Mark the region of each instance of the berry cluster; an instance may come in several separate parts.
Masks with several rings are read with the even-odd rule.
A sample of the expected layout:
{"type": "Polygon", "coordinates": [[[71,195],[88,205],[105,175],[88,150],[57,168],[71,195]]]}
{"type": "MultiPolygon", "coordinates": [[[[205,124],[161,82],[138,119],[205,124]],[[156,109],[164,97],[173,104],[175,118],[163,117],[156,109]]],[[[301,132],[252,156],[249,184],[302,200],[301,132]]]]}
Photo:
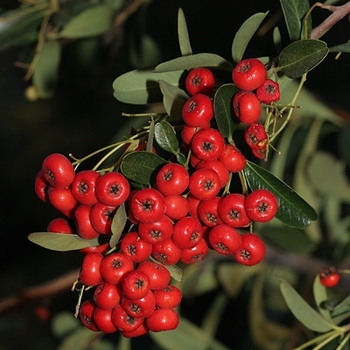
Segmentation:
{"type": "MultiPolygon", "coordinates": [[[[248,162],[234,143],[226,140],[215,124],[212,95],[215,88],[215,77],[208,68],[195,68],[189,72],[186,81],[187,92],[191,95],[183,105],[182,114],[183,123],[177,136],[181,142],[179,146],[186,160],[181,162],[171,159],[155,169],[154,179],[148,186],[136,185],[123,174],[120,165],[126,155],[143,150],[149,140],[143,139],[151,130],[146,129],[119,143],[117,149],[124,146],[122,156],[111,168],[77,171],[75,165],[79,165],[81,161],[72,162],[62,154],[52,154],[45,158],[35,181],[35,190],[40,199],[49,203],[66,217],[51,220],[47,228],[48,232],[56,233],[75,234],[86,240],[99,239],[101,245],[80,249],[84,256],[78,282],[83,286],[81,290],[94,288],[93,298],[78,305],[80,319],[88,329],[110,333],[118,330],[126,337],[140,336],[149,330],[157,332],[176,328],[180,319],[174,309],[181,302],[181,291],[170,283],[171,275],[167,267],[178,263],[189,264],[199,262],[212,250],[224,256],[232,256],[238,263],[248,266],[260,263],[265,256],[265,245],[261,238],[253,232],[253,222],[268,222],[274,218],[278,210],[278,200],[272,192],[262,188],[251,191],[242,183],[242,193],[231,190],[231,183],[236,173],[240,175],[248,162]],[[113,218],[122,206],[127,218],[119,240],[111,244],[113,218]],[[132,147],[137,140],[138,147],[132,147]]],[[[260,61],[253,59],[239,63],[233,72],[234,82],[240,90],[233,98],[233,108],[241,122],[248,125],[245,131],[245,140],[259,159],[264,154],[268,143],[268,137],[263,125],[256,122],[260,113],[260,103],[270,103],[277,100],[278,85],[266,79],[266,70],[260,61]],[[253,119],[250,104],[254,97],[258,103],[259,115],[253,119]]],[[[151,151],[156,154],[156,150],[151,144],[151,151]]]]}

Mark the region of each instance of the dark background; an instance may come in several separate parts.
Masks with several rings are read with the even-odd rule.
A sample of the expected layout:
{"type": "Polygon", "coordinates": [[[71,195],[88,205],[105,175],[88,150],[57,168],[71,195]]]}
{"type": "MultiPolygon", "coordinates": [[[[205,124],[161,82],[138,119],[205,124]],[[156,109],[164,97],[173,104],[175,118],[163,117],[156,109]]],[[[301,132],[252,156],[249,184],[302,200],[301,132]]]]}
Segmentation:
{"type": "MultiPolygon", "coordinates": [[[[28,233],[46,230],[47,223],[59,215],[56,211],[38,199],[34,192],[34,180],[44,158],[50,153],[59,152],[67,155],[71,152],[79,158],[109,143],[124,123],[121,112],[132,112],[136,107],[121,104],[113,98],[112,81],[120,74],[133,68],[128,61],[128,45],[126,41],[121,47],[115,64],[105,65],[110,53],[108,47],[103,45],[88,70],[81,70],[72,63],[73,52],[68,48],[64,51],[56,94],[51,99],[28,102],[24,96],[24,90],[28,84],[23,81],[24,71],[14,66],[18,52],[15,47],[0,52],[0,163],[1,167],[0,196],[0,300],[18,293],[24,288],[47,281],[79,266],[81,259],[79,252],[61,253],[46,250],[27,241],[28,233]]],[[[278,1],[269,0],[231,1],[218,0],[212,1],[173,1],[153,0],[146,10],[143,24],[145,29],[156,41],[161,49],[163,61],[179,56],[176,26],[178,8],[182,7],[186,17],[194,53],[210,52],[219,54],[230,60],[233,36],[245,19],[255,13],[270,10],[268,20],[280,12],[278,1]]],[[[52,349],[57,348],[57,341],[51,334],[49,323],[43,323],[33,314],[36,305],[48,305],[52,314],[63,310],[74,311],[76,296],[68,291],[50,300],[40,300],[24,304],[0,315],[0,350],[13,350],[25,348],[29,350],[52,349]]],[[[336,63],[331,55],[309,75],[307,85],[318,97],[334,107],[349,111],[349,56],[344,53],[336,63]]],[[[264,37],[254,37],[246,53],[247,58],[277,54],[272,41],[272,35],[270,30],[264,37]]],[[[331,45],[347,42],[349,33],[349,22],[345,19],[323,38],[331,45]]],[[[235,349],[247,349],[249,335],[244,333],[244,321],[234,340],[226,339],[227,343],[235,349]]],[[[194,319],[200,319],[202,299],[195,304],[185,306],[194,319]]],[[[140,19],[136,13],[127,22],[125,32],[140,24],[140,19]]],[[[230,305],[230,314],[237,312],[237,305],[244,307],[244,300],[237,300],[230,305]]],[[[19,5],[14,1],[0,2],[0,7],[8,9],[19,5]]],[[[315,23],[329,14],[324,10],[316,10],[315,23]]],[[[281,16],[279,22],[285,45],[288,41],[281,16]]]]}

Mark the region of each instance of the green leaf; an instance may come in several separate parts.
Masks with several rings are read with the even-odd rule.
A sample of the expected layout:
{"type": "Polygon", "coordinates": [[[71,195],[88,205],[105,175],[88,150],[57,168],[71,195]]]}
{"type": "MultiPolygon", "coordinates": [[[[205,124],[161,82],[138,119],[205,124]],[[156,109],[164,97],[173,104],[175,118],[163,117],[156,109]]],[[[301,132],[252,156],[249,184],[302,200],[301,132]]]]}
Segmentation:
{"type": "Polygon", "coordinates": [[[159,86],[163,95],[163,104],[165,109],[167,113],[173,121],[178,121],[182,119],[182,109],[184,104],[189,97],[187,93],[183,90],[177,87],[170,84],[163,80],[159,80],[159,86]]]}
{"type": "Polygon", "coordinates": [[[236,33],[233,41],[231,50],[232,52],[232,57],[235,62],[238,62],[242,60],[245,50],[254,34],[262,22],[265,18],[269,12],[263,13],[257,13],[248,18],[241,26],[236,33]]]}
{"type": "Polygon", "coordinates": [[[49,2],[45,2],[43,3],[39,3],[33,6],[24,6],[14,10],[3,12],[0,16],[0,50],[7,48],[22,42],[24,40],[28,33],[34,30],[38,30],[38,27],[40,24],[50,6],[49,2]]]}
{"type": "Polygon", "coordinates": [[[142,151],[137,152],[133,152],[128,154],[124,157],[122,162],[120,168],[122,172],[127,178],[140,184],[149,185],[151,181],[151,178],[155,170],[160,166],[166,163],[167,161],[159,156],[150,152],[142,151]]]}
{"type": "Polygon", "coordinates": [[[185,166],[185,165],[187,161],[186,156],[183,154],[178,152],[176,155],[177,162],[180,164],[185,166]]]}
{"type": "Polygon", "coordinates": [[[50,232],[36,232],[32,233],[28,236],[28,240],[44,248],[56,251],[64,251],[77,250],[88,247],[96,246],[100,245],[99,244],[98,238],[93,239],[89,240],[84,239],[79,236],[75,234],[54,233],[50,232]]]}
{"type": "Polygon", "coordinates": [[[214,113],[217,124],[219,130],[225,138],[231,140],[234,129],[238,126],[239,122],[236,117],[232,105],[232,101],[233,97],[238,90],[234,84],[224,84],[219,87],[214,96],[213,102],[214,108],[214,113]]]}
{"type": "MultiPolygon", "coordinates": [[[[280,0],[281,5],[289,35],[291,41],[295,41],[301,38],[302,19],[310,8],[309,1],[307,0],[280,0]]],[[[311,28],[311,22],[310,25],[311,28]]]]}
{"type": "Polygon", "coordinates": [[[180,49],[182,56],[190,55],[192,54],[192,50],[188,33],[187,25],[183,10],[180,8],[178,11],[178,37],[180,49]]]}
{"type": "Polygon", "coordinates": [[[331,52],[341,52],[350,53],[350,42],[346,42],[348,43],[345,43],[330,47],[329,50],[331,52]]]}
{"type": "Polygon", "coordinates": [[[319,274],[317,274],[313,284],[313,292],[315,303],[318,309],[318,310],[323,317],[330,322],[333,323],[330,311],[322,307],[322,303],[326,301],[327,301],[328,297],[327,295],[327,291],[326,287],[322,285],[320,281],[319,274]]]}
{"type": "Polygon", "coordinates": [[[173,154],[177,154],[179,146],[178,140],[176,134],[176,133],[172,125],[171,125],[166,121],[161,121],[155,125],[155,137],[156,141],[161,148],[168,152],[173,154]]]}
{"type": "Polygon", "coordinates": [[[77,319],[73,317],[72,313],[67,311],[63,311],[55,315],[52,320],[51,325],[52,330],[53,334],[57,337],[62,338],[68,334],[69,333],[78,328],[81,324],[77,319]]]}
{"type": "Polygon", "coordinates": [[[225,70],[231,71],[232,67],[230,63],[225,59],[217,54],[209,53],[200,53],[186,56],[182,56],[165,62],[161,63],[155,67],[155,72],[167,72],[181,70],[188,70],[199,67],[216,67],[225,70]]]}
{"type": "Polygon", "coordinates": [[[100,332],[93,332],[90,330],[84,327],[80,327],[75,331],[65,338],[64,340],[57,349],[58,350],[72,350],[70,349],[79,350],[85,350],[90,348],[92,343],[99,343],[101,336],[100,332]]]}
{"type": "Polygon", "coordinates": [[[124,203],[123,204],[119,206],[119,207],[114,215],[111,225],[112,236],[109,242],[110,247],[115,247],[119,241],[120,238],[123,232],[125,225],[127,221],[127,216],[124,203]]]}
{"type": "Polygon", "coordinates": [[[274,193],[279,203],[279,208],[276,217],[288,226],[301,229],[309,226],[313,220],[317,220],[317,215],[314,209],[299,196],[291,187],[281,180],[279,179],[267,170],[249,161],[244,171],[249,187],[253,190],[261,188],[267,189],[274,193]]]}
{"type": "Polygon", "coordinates": [[[293,314],[304,326],[313,331],[322,333],[327,332],[333,329],[332,325],[328,322],[315,310],[301,297],[288,281],[282,278],[279,278],[280,282],[280,287],[281,291],[286,303],[290,310],[293,314]]]}
{"type": "Polygon", "coordinates": [[[159,86],[159,80],[163,80],[174,86],[179,86],[181,78],[184,72],[183,70],[169,72],[159,73],[152,70],[146,69],[144,70],[134,70],[126,73],[116,78],[113,83],[114,97],[118,100],[125,103],[145,105],[145,104],[162,101],[163,96],[159,86]]]}
{"type": "Polygon", "coordinates": [[[98,6],[93,6],[83,11],[71,19],[63,28],[58,34],[58,37],[63,38],[68,38],[72,39],[83,38],[99,35],[103,33],[110,27],[112,23],[113,13],[110,7],[106,5],[96,5],[98,6]]]}
{"type": "MultiPolygon", "coordinates": [[[[171,276],[174,280],[178,282],[182,282],[182,280],[184,272],[181,268],[176,265],[163,265],[169,272],[171,276]]],[[[156,262],[159,263],[159,261],[156,262]]]]}
{"type": "Polygon", "coordinates": [[[307,40],[300,40],[292,43],[283,49],[279,56],[278,70],[282,72],[290,78],[294,79],[298,78],[312,69],[316,66],[327,56],[328,52],[328,48],[326,43],[322,41],[318,40],[309,39],[307,40]]]}
{"type": "Polygon", "coordinates": [[[33,75],[33,85],[36,87],[40,98],[49,98],[53,96],[55,90],[56,84],[58,77],[58,72],[59,66],[61,59],[61,46],[58,41],[54,40],[49,40],[44,43],[39,56],[33,75]]]}

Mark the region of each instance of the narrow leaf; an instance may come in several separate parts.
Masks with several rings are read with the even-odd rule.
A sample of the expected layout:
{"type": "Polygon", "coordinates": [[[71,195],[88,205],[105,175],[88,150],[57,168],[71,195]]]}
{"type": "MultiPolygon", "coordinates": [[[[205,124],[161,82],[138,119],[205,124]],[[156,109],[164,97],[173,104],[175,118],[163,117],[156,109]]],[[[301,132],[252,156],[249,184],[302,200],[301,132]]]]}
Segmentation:
{"type": "Polygon", "coordinates": [[[288,226],[301,229],[309,226],[313,220],[317,220],[317,215],[314,209],[299,196],[291,187],[268,171],[252,162],[248,161],[244,171],[249,187],[253,190],[261,188],[267,189],[274,193],[279,203],[279,208],[276,217],[288,226]]]}
{"type": "Polygon", "coordinates": [[[123,174],[130,180],[140,184],[149,185],[151,181],[151,178],[154,172],[158,167],[167,162],[166,160],[157,155],[150,152],[144,151],[134,152],[128,154],[124,157],[122,162],[120,168],[123,174]]]}
{"type": "Polygon", "coordinates": [[[159,80],[159,86],[161,91],[163,95],[163,104],[165,109],[167,113],[171,118],[172,120],[177,121],[182,119],[182,109],[184,104],[189,97],[187,93],[183,90],[177,87],[170,84],[163,80],[159,80]]]}
{"type": "Polygon", "coordinates": [[[341,52],[350,53],[350,42],[348,42],[346,43],[330,47],[329,50],[331,52],[341,52]]]}
{"type": "Polygon", "coordinates": [[[178,37],[181,55],[184,56],[192,54],[192,50],[188,33],[187,25],[183,10],[180,8],[178,12],[178,37]]]}
{"type": "Polygon", "coordinates": [[[265,18],[269,12],[264,13],[257,13],[248,18],[241,26],[236,33],[233,41],[231,50],[232,52],[232,57],[235,62],[238,62],[242,60],[245,50],[254,34],[259,27],[262,22],[265,18]]]}
{"type": "Polygon", "coordinates": [[[319,274],[317,274],[313,284],[313,292],[315,303],[321,315],[328,321],[332,323],[333,323],[331,315],[329,310],[322,307],[322,303],[324,303],[328,299],[326,287],[322,285],[320,281],[319,274]]]}
{"type": "Polygon", "coordinates": [[[286,303],[293,314],[304,326],[313,331],[322,333],[330,331],[333,327],[299,295],[289,282],[279,277],[280,283],[280,287],[281,291],[286,303]]]}
{"type": "Polygon", "coordinates": [[[115,214],[114,215],[111,225],[112,236],[109,242],[110,247],[112,247],[116,246],[123,232],[125,225],[127,221],[127,216],[124,203],[117,209],[117,210],[115,214]]]}
{"type": "Polygon", "coordinates": [[[232,67],[230,63],[225,59],[217,54],[209,53],[200,53],[186,56],[182,56],[165,62],[161,63],[155,67],[155,72],[167,72],[181,70],[189,70],[193,68],[200,67],[216,67],[225,70],[231,71],[232,67]]]}
{"type": "Polygon", "coordinates": [[[99,35],[105,32],[109,28],[112,23],[113,12],[109,6],[105,5],[99,5],[95,6],[92,6],[75,16],[65,25],[60,33],[57,35],[62,38],[84,38],[99,35]]]}
{"type": "Polygon", "coordinates": [[[161,148],[168,152],[173,154],[177,154],[179,146],[178,140],[176,134],[176,133],[172,125],[171,125],[166,121],[161,121],[155,125],[155,137],[156,141],[161,148]]]}
{"type": "Polygon", "coordinates": [[[153,70],[144,69],[146,70],[134,70],[126,73],[116,78],[113,83],[114,97],[118,100],[125,103],[145,105],[145,104],[162,101],[163,96],[159,86],[159,80],[163,80],[174,86],[179,86],[181,78],[184,72],[183,70],[180,70],[169,72],[160,73],[153,70]]]}
{"type": "MultiPolygon", "coordinates": [[[[184,272],[181,268],[176,265],[164,265],[168,270],[171,276],[174,280],[178,282],[182,282],[184,272]]],[[[159,263],[158,260],[157,262],[159,263]]]]}
{"type": "Polygon", "coordinates": [[[308,0],[280,0],[280,2],[284,16],[287,28],[289,35],[291,41],[295,41],[301,39],[302,19],[305,15],[309,9],[310,5],[308,0]]]}
{"type": "Polygon", "coordinates": [[[33,75],[33,83],[39,93],[39,97],[43,98],[47,98],[52,97],[55,90],[56,84],[58,77],[58,72],[59,66],[61,59],[61,47],[58,41],[54,40],[49,40],[44,43],[39,56],[33,75]]]}
{"type": "Polygon", "coordinates": [[[233,97],[238,90],[234,84],[224,84],[217,90],[214,96],[214,112],[216,121],[219,129],[222,134],[225,138],[232,139],[232,135],[235,128],[239,123],[234,113],[232,105],[232,101],[233,97]]]}
{"type": "Polygon", "coordinates": [[[76,234],[53,233],[51,232],[36,232],[32,233],[28,236],[28,240],[44,248],[56,251],[64,251],[77,250],[88,247],[97,246],[100,244],[97,238],[91,240],[87,240],[82,238],[76,234]]]}
{"type": "Polygon", "coordinates": [[[294,79],[298,78],[312,69],[316,66],[327,56],[328,52],[328,48],[326,43],[322,41],[318,40],[309,39],[307,40],[300,40],[292,43],[283,49],[279,56],[279,62],[278,69],[290,78],[294,79]]]}

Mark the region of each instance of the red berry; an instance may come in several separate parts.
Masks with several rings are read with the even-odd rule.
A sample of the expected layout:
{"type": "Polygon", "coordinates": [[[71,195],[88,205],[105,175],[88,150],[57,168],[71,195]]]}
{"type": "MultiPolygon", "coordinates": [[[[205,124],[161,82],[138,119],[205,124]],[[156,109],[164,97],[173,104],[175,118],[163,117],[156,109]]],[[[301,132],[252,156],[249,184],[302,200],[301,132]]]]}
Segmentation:
{"type": "MultiPolygon", "coordinates": [[[[200,128],[195,126],[184,125],[182,130],[181,133],[181,138],[184,144],[189,146],[194,135],[200,128]]],[[[208,128],[210,127],[210,123],[209,121],[206,125],[201,127],[202,128],[208,128]]]]}
{"type": "Polygon", "coordinates": [[[34,186],[36,195],[44,202],[49,203],[50,201],[48,196],[48,192],[49,184],[45,177],[44,176],[44,171],[41,169],[37,174],[35,179],[35,183],[34,186]]]}
{"type": "Polygon", "coordinates": [[[161,168],[157,174],[156,179],[156,184],[157,188],[162,194],[166,196],[171,195],[178,195],[183,193],[187,189],[189,181],[189,176],[188,172],[184,166],[177,163],[168,163],[161,168]]]}
{"type": "Polygon", "coordinates": [[[107,282],[116,284],[120,283],[126,274],[134,269],[134,265],[130,258],[120,253],[112,253],[112,254],[105,256],[101,262],[100,270],[103,278],[107,282]]]}
{"type": "Polygon", "coordinates": [[[122,294],[120,286],[115,284],[109,283],[105,281],[102,281],[96,288],[93,295],[93,298],[97,306],[98,307],[102,309],[112,309],[118,305],[121,298],[122,294]]]}
{"type": "Polygon", "coordinates": [[[92,205],[98,202],[95,193],[95,185],[97,180],[100,176],[98,172],[91,170],[85,170],[76,174],[76,175],[71,185],[71,190],[73,195],[79,203],[87,205],[92,205]]]}
{"type": "Polygon", "coordinates": [[[220,179],[218,174],[213,169],[207,168],[201,168],[203,169],[198,169],[194,171],[190,177],[189,185],[189,189],[192,195],[201,200],[209,199],[217,195],[220,190],[220,179]]]}
{"type": "Polygon", "coordinates": [[[61,233],[70,234],[75,233],[75,231],[73,225],[72,226],[71,222],[64,218],[57,218],[50,221],[47,227],[47,231],[50,232],[61,233]]]}
{"type": "Polygon", "coordinates": [[[69,159],[63,155],[58,153],[54,153],[46,157],[43,162],[42,165],[43,174],[47,182],[52,186],[56,188],[65,188],[71,185],[75,177],[75,171],[73,166],[69,159]]]}
{"type": "Polygon", "coordinates": [[[174,225],[172,238],[175,244],[181,249],[191,248],[198,244],[203,235],[202,226],[198,219],[191,217],[185,217],[181,219],[174,225]]]}
{"type": "Polygon", "coordinates": [[[229,172],[225,167],[223,163],[219,160],[214,160],[212,161],[203,161],[199,162],[196,166],[196,169],[206,168],[210,168],[217,172],[219,176],[220,182],[220,187],[222,188],[223,187],[228,183],[229,179],[229,172]]]}
{"type": "Polygon", "coordinates": [[[126,338],[133,338],[141,336],[147,334],[149,330],[147,326],[145,320],[139,327],[132,331],[126,332],[127,331],[123,332],[122,331],[122,335],[126,338]]]}
{"type": "Polygon", "coordinates": [[[195,133],[192,139],[191,145],[191,149],[194,155],[200,159],[206,161],[212,161],[218,159],[224,149],[224,139],[221,133],[217,130],[213,128],[206,129],[202,129],[195,133]]]}
{"type": "Polygon", "coordinates": [[[150,283],[147,275],[139,270],[134,270],[127,273],[126,274],[122,281],[122,289],[124,297],[135,300],[136,299],[140,299],[146,296],[150,289],[150,283]]]}
{"type": "Polygon", "coordinates": [[[250,266],[255,265],[261,262],[264,258],[266,249],[264,243],[260,237],[253,233],[246,233],[241,235],[241,239],[242,241],[240,249],[236,250],[233,254],[234,257],[237,262],[243,265],[250,266]]]}
{"type": "Polygon", "coordinates": [[[77,206],[77,202],[75,198],[74,198],[70,189],[68,188],[61,188],[51,187],[51,185],[48,189],[48,194],[50,202],[53,207],[59,211],[63,213],[67,213],[73,210],[77,206]]]}
{"type": "Polygon", "coordinates": [[[165,265],[172,265],[176,264],[179,260],[181,256],[181,250],[174,242],[171,238],[167,239],[167,240],[154,244],[152,248],[152,255],[154,259],[165,265]]]}
{"type": "Polygon", "coordinates": [[[239,233],[233,228],[225,224],[223,224],[213,227],[209,233],[209,241],[211,246],[214,250],[220,254],[227,255],[231,254],[236,251],[241,247],[241,237],[239,233]]]}
{"type": "Polygon", "coordinates": [[[89,253],[84,256],[79,275],[80,282],[87,286],[96,286],[102,282],[102,278],[100,270],[101,263],[103,259],[103,255],[98,253],[89,253]]]}
{"type": "Polygon", "coordinates": [[[155,262],[149,261],[144,261],[138,266],[138,270],[144,273],[148,276],[150,284],[150,289],[152,290],[156,290],[164,288],[166,286],[170,283],[170,279],[171,279],[170,273],[166,267],[162,265],[155,262]]]}
{"type": "Polygon", "coordinates": [[[280,93],[279,84],[271,79],[267,79],[262,85],[257,88],[256,93],[258,98],[260,102],[267,104],[271,103],[272,102],[277,102],[280,98],[280,93]]]}
{"type": "Polygon", "coordinates": [[[97,326],[93,318],[93,315],[96,308],[96,305],[93,300],[87,300],[81,304],[79,311],[79,317],[83,325],[87,328],[92,331],[100,331],[100,330],[97,326]]]}
{"type": "Polygon", "coordinates": [[[109,333],[113,333],[117,331],[117,329],[114,325],[112,321],[112,309],[102,309],[97,306],[96,307],[93,314],[93,319],[96,325],[100,330],[101,331],[108,334],[109,333]]]}
{"type": "Polygon", "coordinates": [[[130,193],[130,186],[128,180],[121,173],[115,172],[109,172],[99,177],[96,182],[95,191],[97,199],[101,202],[107,205],[114,206],[118,206],[124,203],[127,199],[130,193]]]}
{"type": "Polygon", "coordinates": [[[246,159],[244,155],[240,152],[238,148],[230,144],[226,144],[224,150],[219,159],[220,161],[229,172],[236,173],[244,169],[246,165],[246,159]]]}
{"type": "Polygon", "coordinates": [[[216,196],[212,198],[207,200],[205,200],[200,202],[198,208],[198,215],[200,219],[203,224],[209,227],[213,227],[219,224],[222,224],[223,222],[220,217],[218,213],[218,207],[220,200],[221,202],[221,197],[216,196]]]}
{"type": "Polygon", "coordinates": [[[189,208],[189,204],[187,199],[181,195],[173,195],[169,196],[165,196],[164,198],[165,202],[165,214],[172,219],[177,220],[178,220],[184,217],[188,214],[189,208]]]}
{"type": "Polygon", "coordinates": [[[152,249],[152,245],[141,238],[137,232],[131,231],[133,232],[129,232],[123,236],[120,247],[123,254],[129,257],[134,263],[141,262],[145,260],[150,256],[152,249]]]}
{"type": "Polygon", "coordinates": [[[131,332],[140,327],[143,322],[144,322],[144,318],[142,317],[133,317],[127,314],[120,304],[119,304],[113,309],[111,317],[112,322],[117,329],[122,332],[131,332]]]}
{"type": "Polygon", "coordinates": [[[195,127],[206,127],[213,117],[214,113],[212,101],[209,97],[203,94],[196,94],[188,99],[185,103],[182,110],[182,116],[185,123],[190,126],[195,127]]]}
{"type": "Polygon", "coordinates": [[[157,307],[162,308],[172,309],[176,307],[180,304],[182,298],[182,294],[180,290],[180,289],[175,286],[171,285],[167,286],[154,292],[155,300],[157,307]]]}
{"type": "Polygon", "coordinates": [[[245,124],[255,123],[260,118],[261,112],[261,107],[260,102],[257,97],[253,92],[243,91],[239,91],[234,95],[233,102],[233,107],[235,114],[239,120],[241,122],[245,124]]]}
{"type": "Polygon", "coordinates": [[[84,248],[80,249],[80,252],[84,254],[92,253],[96,253],[105,254],[109,249],[109,244],[108,242],[95,246],[91,246],[84,248]]]}
{"type": "Polygon", "coordinates": [[[266,69],[262,62],[257,59],[253,58],[248,58],[250,59],[245,59],[239,62],[235,67],[232,72],[232,79],[234,83],[239,89],[247,91],[252,91],[256,89],[263,84],[266,79],[266,69]]]}
{"type": "Polygon", "coordinates": [[[268,137],[264,127],[263,124],[259,123],[252,123],[245,129],[244,136],[245,140],[249,147],[253,149],[263,148],[267,146],[268,141],[268,137]]]}
{"type": "Polygon", "coordinates": [[[99,232],[95,230],[96,229],[92,226],[90,218],[91,206],[87,205],[83,205],[81,204],[76,208],[74,213],[76,226],[79,236],[85,239],[93,239],[98,237],[99,236],[99,232]]]}
{"type": "Polygon", "coordinates": [[[147,327],[152,331],[155,332],[165,331],[172,330],[176,329],[179,323],[179,317],[175,310],[171,309],[167,309],[161,308],[160,309],[156,309],[146,320],[147,327]]]}
{"type": "Polygon", "coordinates": [[[147,223],[140,223],[138,227],[138,232],[141,238],[145,241],[151,244],[155,244],[156,243],[161,242],[171,237],[173,232],[173,224],[169,217],[164,215],[158,220],[153,222],[147,223]]]}
{"type": "Polygon", "coordinates": [[[94,205],[91,208],[90,214],[90,218],[91,224],[95,230],[102,234],[108,235],[112,233],[111,231],[111,227],[113,219],[113,218],[118,207],[114,206],[110,206],[99,202],[94,205]]]}
{"type": "Polygon", "coordinates": [[[338,284],[340,280],[340,275],[337,271],[335,267],[331,267],[322,269],[319,275],[320,281],[322,285],[328,288],[332,288],[338,285],[338,284]]]}
{"type": "Polygon", "coordinates": [[[252,192],[246,197],[245,202],[245,209],[247,214],[252,221],[259,222],[267,222],[273,219],[277,213],[278,209],[278,203],[277,199],[274,194],[270,191],[265,189],[259,189],[252,192]]]}
{"type": "Polygon", "coordinates": [[[150,289],[147,294],[143,297],[138,299],[131,299],[124,297],[122,298],[121,303],[122,308],[124,309],[127,314],[133,317],[138,318],[140,317],[145,318],[151,315],[155,309],[156,305],[155,304],[155,297],[152,291],[150,289]]]}
{"type": "Polygon", "coordinates": [[[203,67],[198,67],[200,68],[195,68],[190,71],[187,76],[185,82],[185,86],[187,91],[190,95],[194,95],[200,93],[200,94],[209,95],[211,94],[214,88],[215,84],[215,79],[214,75],[211,70],[203,67]]]}
{"type": "Polygon", "coordinates": [[[182,250],[181,254],[180,261],[186,264],[192,264],[201,261],[207,255],[209,248],[206,240],[202,238],[198,243],[197,245],[191,248],[183,249],[182,250]]]}

